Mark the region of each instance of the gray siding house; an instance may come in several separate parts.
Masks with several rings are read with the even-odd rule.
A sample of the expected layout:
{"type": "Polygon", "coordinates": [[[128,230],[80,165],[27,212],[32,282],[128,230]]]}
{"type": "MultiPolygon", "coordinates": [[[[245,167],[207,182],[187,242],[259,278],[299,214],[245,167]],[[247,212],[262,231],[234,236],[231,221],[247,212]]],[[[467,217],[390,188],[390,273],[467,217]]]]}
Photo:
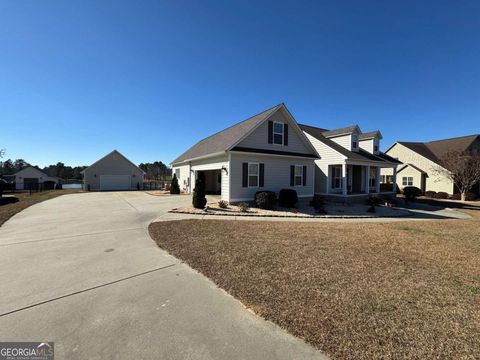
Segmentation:
{"type": "Polygon", "coordinates": [[[229,202],[252,201],[257,191],[266,190],[278,192],[284,188],[296,189],[299,198],[305,198],[314,196],[315,180],[315,162],[319,155],[284,104],[279,104],[200,141],[177,158],[171,163],[173,172],[178,177],[180,188],[187,193],[193,192],[195,180],[201,171],[205,176],[207,193],[220,194],[222,199],[229,202]]]}
{"type": "Polygon", "coordinates": [[[113,151],[100,159],[83,171],[84,183],[84,190],[95,191],[134,190],[143,187],[144,172],[137,166],[119,152],[116,150],[113,151]]]}

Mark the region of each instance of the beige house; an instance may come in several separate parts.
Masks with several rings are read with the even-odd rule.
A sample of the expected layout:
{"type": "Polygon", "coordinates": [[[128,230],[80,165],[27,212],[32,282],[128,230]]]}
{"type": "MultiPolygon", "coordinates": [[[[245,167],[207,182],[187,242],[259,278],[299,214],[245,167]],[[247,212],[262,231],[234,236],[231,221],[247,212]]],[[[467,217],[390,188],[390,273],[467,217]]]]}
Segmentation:
{"type": "Polygon", "coordinates": [[[134,190],[143,188],[144,172],[137,166],[119,152],[114,150],[87,168],[82,172],[84,179],[84,189],[90,191],[109,191],[130,190],[134,190]]]}
{"type": "MultiPolygon", "coordinates": [[[[420,188],[423,192],[427,191],[444,192],[451,194],[458,193],[452,181],[446,177],[438,174],[435,170],[441,168],[440,159],[449,151],[475,151],[480,152],[480,135],[473,135],[428,142],[396,142],[385,152],[390,156],[397,159],[404,164],[397,170],[397,185],[400,189],[406,186],[414,186],[420,188]]],[[[381,171],[384,182],[393,181],[391,177],[394,174],[388,168],[381,171]]],[[[478,191],[478,189],[473,189],[473,191],[478,191]]]]}
{"type": "Polygon", "coordinates": [[[41,188],[45,190],[50,189],[54,189],[56,184],[60,183],[60,179],[56,177],[51,177],[46,174],[40,170],[32,166],[28,166],[14,174],[15,180],[15,188],[18,190],[37,190],[41,188]]]}

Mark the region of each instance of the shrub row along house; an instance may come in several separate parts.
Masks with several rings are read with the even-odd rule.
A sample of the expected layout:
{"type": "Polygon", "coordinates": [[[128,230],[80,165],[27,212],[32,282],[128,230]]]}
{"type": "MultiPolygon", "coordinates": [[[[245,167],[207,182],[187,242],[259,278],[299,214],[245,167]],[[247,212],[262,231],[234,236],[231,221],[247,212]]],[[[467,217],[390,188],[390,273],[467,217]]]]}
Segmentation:
{"type": "Polygon", "coordinates": [[[186,192],[192,192],[195,181],[201,171],[204,175],[207,193],[221,194],[221,199],[229,202],[252,201],[257,191],[266,190],[278,192],[286,188],[294,189],[300,198],[312,198],[316,193],[344,200],[374,194],[395,192],[395,184],[388,189],[382,189],[380,185],[381,168],[392,168],[394,178],[399,161],[379,151],[380,131],[362,133],[358,125],[330,131],[312,126],[298,124],[284,104],[279,104],[198,142],[171,163],[173,171],[179,181],[181,189],[186,192]]]}
{"type": "MultiPolygon", "coordinates": [[[[472,135],[429,142],[406,142],[400,141],[393,144],[386,152],[389,155],[396,158],[404,164],[398,168],[397,186],[401,188],[408,186],[414,186],[418,188],[423,192],[427,191],[444,192],[451,195],[458,193],[458,189],[454,185],[453,181],[444,175],[444,171],[441,171],[442,165],[442,159],[450,152],[466,152],[480,154],[480,134],[472,135]]],[[[387,182],[393,182],[391,170],[385,169],[382,174],[387,182]]],[[[480,187],[478,183],[471,191],[480,196],[480,187]]]]}

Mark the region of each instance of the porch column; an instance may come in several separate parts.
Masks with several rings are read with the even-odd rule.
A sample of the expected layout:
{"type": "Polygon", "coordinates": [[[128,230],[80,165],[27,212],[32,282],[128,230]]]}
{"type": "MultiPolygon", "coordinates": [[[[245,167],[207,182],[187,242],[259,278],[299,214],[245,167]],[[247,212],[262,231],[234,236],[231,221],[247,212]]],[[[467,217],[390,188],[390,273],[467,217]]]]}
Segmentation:
{"type": "Polygon", "coordinates": [[[376,176],[375,183],[376,189],[376,193],[380,193],[380,173],[381,169],[378,165],[376,168],[376,176]]]}
{"type": "Polygon", "coordinates": [[[347,166],[345,162],[342,165],[342,192],[343,196],[346,196],[347,194],[347,166]]]}
{"type": "Polygon", "coordinates": [[[396,165],[393,169],[393,184],[392,189],[393,187],[393,192],[396,193],[397,191],[397,168],[396,165]]]}
{"type": "Polygon", "coordinates": [[[370,165],[366,166],[366,174],[365,193],[367,193],[367,195],[370,191],[370,165]]]}
{"type": "Polygon", "coordinates": [[[331,167],[329,166],[327,166],[327,171],[326,188],[326,194],[329,194],[330,185],[332,180],[332,176],[331,167]]]}

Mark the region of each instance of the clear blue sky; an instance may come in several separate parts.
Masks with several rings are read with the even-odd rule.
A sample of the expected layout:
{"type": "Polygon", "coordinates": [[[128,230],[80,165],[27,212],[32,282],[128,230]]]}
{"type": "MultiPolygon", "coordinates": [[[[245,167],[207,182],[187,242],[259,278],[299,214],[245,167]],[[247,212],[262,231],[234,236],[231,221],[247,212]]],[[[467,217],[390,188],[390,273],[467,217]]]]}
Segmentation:
{"type": "Polygon", "coordinates": [[[96,1],[1,0],[0,8],[0,147],[7,149],[6,157],[26,159],[30,163],[44,165],[61,161],[69,165],[89,164],[113,149],[118,149],[136,163],[158,160],[169,162],[199,139],[274,105],[284,101],[298,122],[332,128],[358,123],[363,131],[380,129],[384,135],[383,148],[398,140],[422,141],[480,132],[480,1],[312,1],[308,2],[250,1],[96,1]]]}

